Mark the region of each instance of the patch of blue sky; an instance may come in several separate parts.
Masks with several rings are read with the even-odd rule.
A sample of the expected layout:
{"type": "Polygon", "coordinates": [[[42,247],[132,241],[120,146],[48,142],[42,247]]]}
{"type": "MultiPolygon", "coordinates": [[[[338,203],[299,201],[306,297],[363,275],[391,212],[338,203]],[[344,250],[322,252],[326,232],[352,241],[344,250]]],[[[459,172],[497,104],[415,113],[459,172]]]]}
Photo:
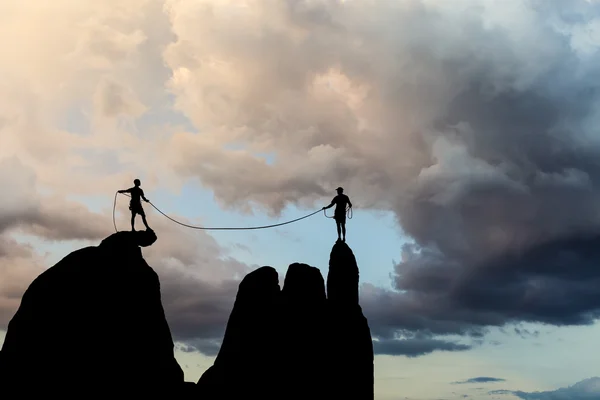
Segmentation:
{"type": "MultiPolygon", "coordinates": [[[[292,262],[302,262],[318,267],[326,275],[330,250],[337,237],[335,222],[319,213],[311,217],[282,227],[259,230],[217,231],[208,231],[221,244],[229,249],[231,255],[248,264],[271,265],[283,273],[292,262]]],[[[361,281],[389,287],[391,282],[389,274],[393,271],[393,262],[399,258],[402,243],[406,240],[395,226],[393,215],[372,212],[355,207],[353,219],[347,222],[347,243],[352,247],[360,267],[361,281]]],[[[190,184],[185,186],[179,196],[163,191],[152,193],[153,201],[163,212],[175,218],[179,215],[190,220],[193,225],[209,227],[246,227],[266,225],[282,222],[303,216],[316,210],[300,209],[293,206],[286,207],[279,219],[273,219],[260,212],[250,215],[224,210],[217,204],[211,191],[190,184]]],[[[153,210],[149,218],[165,218],[153,210]]],[[[193,235],[195,230],[183,227],[179,227],[193,235]]]]}
{"type": "Polygon", "coordinates": [[[34,249],[36,253],[44,257],[46,262],[45,267],[47,268],[51,267],[70,253],[78,249],[89,246],[94,246],[100,244],[98,242],[83,240],[60,241],[48,240],[32,235],[17,232],[11,236],[19,243],[30,246],[34,249]]]}
{"type": "MultiPolygon", "coordinates": [[[[258,230],[222,231],[208,231],[221,245],[228,249],[229,255],[245,263],[272,266],[284,274],[288,265],[294,262],[303,262],[320,268],[326,277],[330,250],[337,238],[335,222],[324,217],[322,212],[311,217],[285,226],[258,230]]],[[[392,213],[361,210],[358,204],[354,209],[353,218],[347,221],[347,242],[353,250],[359,264],[361,281],[384,287],[391,288],[391,273],[401,254],[401,246],[408,240],[399,229],[392,213]]],[[[268,225],[298,218],[308,214],[327,204],[330,198],[325,199],[313,209],[303,209],[289,205],[276,220],[257,210],[253,216],[221,208],[210,191],[191,182],[183,186],[181,193],[174,193],[164,190],[146,190],[147,197],[166,214],[176,219],[181,218],[193,225],[209,227],[247,227],[268,225]]],[[[114,193],[96,196],[67,196],[72,200],[83,202],[91,211],[106,214],[107,235],[113,231],[112,212],[114,193]]],[[[146,205],[150,226],[156,218],[166,218],[146,205]]],[[[118,202],[118,212],[128,200],[120,195],[118,202]]],[[[180,226],[179,228],[191,235],[197,234],[196,230],[180,226]]],[[[117,214],[118,229],[127,229],[121,226],[125,219],[117,214]]]]}
{"type": "Polygon", "coordinates": [[[275,163],[276,159],[276,154],[274,153],[253,153],[257,156],[264,159],[267,164],[268,165],[272,165],[275,163]]]}
{"type": "Polygon", "coordinates": [[[91,133],[90,114],[91,114],[89,102],[78,102],[69,107],[57,121],[57,128],[66,131],[82,135],[86,135],[91,133]]]}

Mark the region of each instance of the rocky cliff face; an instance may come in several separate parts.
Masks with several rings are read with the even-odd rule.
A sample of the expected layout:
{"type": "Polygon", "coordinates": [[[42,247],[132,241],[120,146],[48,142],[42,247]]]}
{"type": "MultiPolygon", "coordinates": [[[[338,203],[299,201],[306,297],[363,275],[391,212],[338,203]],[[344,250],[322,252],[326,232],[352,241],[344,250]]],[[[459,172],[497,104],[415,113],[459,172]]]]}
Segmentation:
{"type": "Polygon", "coordinates": [[[97,247],[88,247],[73,252],[35,279],[25,293],[19,308],[9,325],[5,341],[0,354],[0,386],[4,392],[13,391],[23,398],[40,393],[47,397],[57,394],[61,397],[86,397],[89,393],[111,395],[126,393],[149,394],[160,391],[175,392],[183,386],[183,372],[174,357],[173,342],[163,310],[158,276],[142,257],[140,246],[153,244],[157,237],[152,231],[118,232],[107,238],[97,247]]]}

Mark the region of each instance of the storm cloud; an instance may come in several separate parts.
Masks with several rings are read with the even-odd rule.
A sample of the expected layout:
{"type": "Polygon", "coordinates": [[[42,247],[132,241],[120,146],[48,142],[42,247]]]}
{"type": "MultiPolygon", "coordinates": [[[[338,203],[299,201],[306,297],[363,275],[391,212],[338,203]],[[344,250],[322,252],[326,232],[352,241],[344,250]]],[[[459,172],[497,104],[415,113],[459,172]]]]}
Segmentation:
{"type": "Polygon", "coordinates": [[[395,340],[378,340],[373,342],[374,353],[382,355],[404,355],[408,357],[417,357],[436,351],[462,351],[470,349],[472,346],[449,341],[429,338],[409,338],[411,339],[395,340]]]}
{"type": "Polygon", "coordinates": [[[491,383],[502,382],[506,381],[504,379],[489,377],[474,377],[476,378],[471,378],[465,381],[457,382],[454,383],[457,384],[467,384],[486,383],[491,383]]]}
{"type": "MultiPolygon", "coordinates": [[[[174,73],[170,83],[178,108],[205,132],[201,136],[183,133],[172,137],[173,167],[182,174],[199,178],[224,206],[248,209],[248,199],[276,214],[288,203],[309,204],[342,182],[361,209],[391,210],[409,241],[399,252],[401,259],[394,269],[394,291],[364,287],[361,300],[382,351],[415,354],[409,343],[390,344],[389,340],[406,341],[406,332],[428,337],[457,334],[480,340],[488,328],[525,321],[562,325],[590,325],[600,316],[599,221],[600,142],[597,128],[599,119],[599,4],[591,2],[473,1],[453,2],[421,1],[386,2],[288,1],[248,2],[249,7],[230,8],[230,4],[218,5],[181,0],[170,3],[169,13],[177,39],[164,54],[174,73]],[[274,161],[268,163],[256,154],[274,154],[274,161]],[[204,22],[191,27],[187,22],[196,17],[204,22]],[[226,144],[236,144],[238,151],[222,150],[226,144]]],[[[434,340],[419,343],[419,354],[438,348],[470,348],[434,340]]]]}

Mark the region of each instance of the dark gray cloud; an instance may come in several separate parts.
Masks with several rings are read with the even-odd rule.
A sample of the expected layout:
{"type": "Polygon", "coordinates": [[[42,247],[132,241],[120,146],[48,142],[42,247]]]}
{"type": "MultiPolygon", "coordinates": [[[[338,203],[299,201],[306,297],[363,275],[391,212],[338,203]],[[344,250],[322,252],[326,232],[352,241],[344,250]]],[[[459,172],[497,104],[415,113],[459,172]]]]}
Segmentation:
{"type": "Polygon", "coordinates": [[[205,355],[210,356],[215,356],[218,354],[221,344],[221,340],[211,339],[199,339],[195,340],[185,340],[184,344],[180,344],[176,346],[177,350],[188,353],[195,352],[200,352],[205,355]]]}
{"type": "MultiPolygon", "coordinates": [[[[552,241],[532,248],[520,255],[499,257],[487,263],[473,266],[469,269],[458,263],[453,265],[428,263],[424,255],[398,266],[405,271],[396,283],[405,292],[399,293],[376,289],[369,291],[364,298],[364,307],[371,320],[376,333],[385,337],[391,336],[397,327],[434,334],[466,334],[477,337],[486,331],[483,327],[523,321],[562,325],[590,325],[600,314],[600,296],[595,288],[600,282],[597,266],[600,238],[594,234],[552,241]]],[[[523,334],[518,328],[516,334],[523,334]]]]}
{"type": "Polygon", "coordinates": [[[490,394],[511,394],[523,400],[596,400],[600,398],[600,377],[593,377],[579,382],[572,386],[551,391],[539,392],[528,392],[503,390],[491,391],[490,394]]]}
{"type": "Polygon", "coordinates": [[[375,354],[384,355],[404,355],[408,357],[417,357],[437,351],[459,351],[471,349],[471,346],[454,342],[428,338],[424,338],[420,339],[416,338],[414,339],[377,340],[373,341],[373,346],[375,354]]]}
{"type": "MultiPolygon", "coordinates": [[[[541,331],[537,330],[531,330],[524,328],[517,327],[513,327],[513,331],[514,333],[522,338],[535,338],[539,337],[541,331]]],[[[505,330],[502,332],[507,333],[505,330]]]]}
{"type": "Polygon", "coordinates": [[[239,282],[233,279],[220,282],[208,282],[200,278],[190,278],[183,274],[175,273],[170,274],[159,271],[161,282],[162,301],[173,336],[174,340],[181,341],[192,346],[200,345],[203,349],[207,347],[199,339],[220,339],[224,333],[225,327],[235,299],[239,282]]]}
{"type": "Polygon", "coordinates": [[[92,212],[84,205],[56,195],[42,195],[37,185],[36,175],[34,169],[25,164],[17,157],[0,159],[0,186],[7,195],[0,197],[0,233],[13,229],[19,229],[24,232],[51,240],[96,240],[104,237],[111,232],[105,216],[92,212]]]}
{"type": "Polygon", "coordinates": [[[597,266],[600,235],[600,143],[597,126],[600,121],[600,39],[588,33],[600,19],[600,5],[589,1],[437,2],[415,1],[392,3],[273,1],[256,9],[251,20],[241,13],[233,17],[238,30],[231,31],[232,20],[213,14],[193,29],[174,28],[178,39],[165,54],[171,69],[188,71],[172,81],[179,107],[207,136],[179,135],[173,142],[175,168],[184,175],[195,176],[215,191],[216,198],[226,206],[249,208],[248,201],[268,207],[275,213],[288,203],[311,204],[342,183],[361,209],[386,209],[395,213],[399,225],[412,242],[401,249],[402,259],[394,268],[394,291],[365,288],[361,298],[374,333],[388,348],[413,354],[407,342],[391,342],[409,331],[434,340],[437,335],[459,334],[479,341],[490,326],[527,322],[561,325],[587,325],[600,318],[600,270],[597,266]],[[252,155],[258,151],[277,155],[271,164],[252,155]],[[212,57],[220,59],[227,68],[211,68],[212,57]],[[219,149],[233,143],[241,150],[234,153],[219,149]],[[210,31],[210,41],[193,41],[210,31]],[[267,31],[255,21],[269,21],[267,31]]]}
{"type": "Polygon", "coordinates": [[[471,378],[464,381],[454,382],[454,384],[468,384],[487,383],[503,382],[506,380],[505,379],[489,377],[474,377],[476,378],[471,378]]]}
{"type": "Polygon", "coordinates": [[[48,267],[45,257],[37,252],[34,246],[15,239],[10,235],[16,232],[34,235],[51,241],[60,240],[99,240],[112,232],[104,216],[91,212],[83,205],[55,195],[42,194],[37,186],[36,174],[33,169],[24,163],[17,156],[0,159],[0,186],[3,194],[0,198],[0,329],[5,329],[20,304],[21,297],[32,280],[43,270],[48,267]]]}
{"type": "Polygon", "coordinates": [[[0,234],[0,330],[6,329],[8,323],[19,306],[23,294],[28,286],[35,277],[44,270],[44,259],[35,253],[34,249],[30,246],[18,242],[6,234],[0,234]]]}

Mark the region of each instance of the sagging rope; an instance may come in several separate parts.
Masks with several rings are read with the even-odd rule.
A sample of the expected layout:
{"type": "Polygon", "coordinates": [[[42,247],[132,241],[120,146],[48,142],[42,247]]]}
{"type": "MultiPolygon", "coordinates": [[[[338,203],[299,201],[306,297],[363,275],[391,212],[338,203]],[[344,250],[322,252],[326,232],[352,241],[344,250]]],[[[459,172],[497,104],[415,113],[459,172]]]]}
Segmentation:
{"type": "MultiPolygon", "coordinates": [[[[253,230],[270,228],[284,225],[293,223],[312,216],[316,214],[322,210],[318,210],[305,216],[292,220],[281,223],[269,225],[249,227],[203,227],[186,224],[176,220],[164,213],[157,207],[153,203],[149,201],[148,203],[157,211],[164,216],[170,220],[178,224],[192,229],[205,230],[253,230]]],[[[115,192],[114,202],[113,207],[113,221],[115,232],[119,232],[116,225],[115,215],[116,211],[116,204],[117,196],[120,192],[115,192]]],[[[128,197],[132,197],[124,193],[120,193],[128,197]]],[[[327,216],[324,209],[323,211],[326,217],[327,216]]]]}

